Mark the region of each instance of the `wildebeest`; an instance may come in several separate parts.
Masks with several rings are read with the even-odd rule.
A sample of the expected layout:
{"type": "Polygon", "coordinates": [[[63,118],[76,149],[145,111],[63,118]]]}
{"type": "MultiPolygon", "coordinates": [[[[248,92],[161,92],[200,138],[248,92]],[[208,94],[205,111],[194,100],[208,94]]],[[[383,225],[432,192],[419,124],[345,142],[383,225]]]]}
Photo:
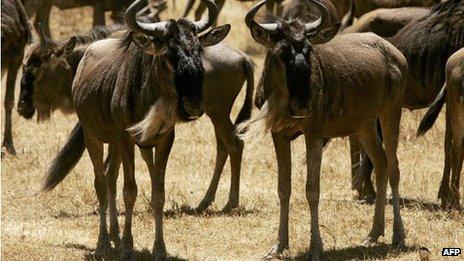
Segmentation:
{"type": "Polygon", "coordinates": [[[135,18],[136,14],[143,6],[143,0],[136,0],[126,11],[125,20],[130,30],[123,38],[98,41],[88,47],[78,67],[73,84],[73,101],[79,120],[67,143],[54,160],[46,176],[43,190],[50,190],[68,174],[70,170],[79,160],[86,147],[94,167],[96,193],[99,202],[100,232],[97,247],[97,251],[105,251],[111,246],[106,222],[107,198],[107,180],[103,158],[103,143],[110,143],[110,155],[115,151],[118,155],[109,160],[108,171],[113,173],[115,166],[122,162],[124,173],[124,184],[123,193],[126,215],[123,235],[121,241],[121,259],[128,259],[132,256],[133,242],[131,229],[133,209],[137,194],[137,187],[134,175],[134,144],[138,145],[149,170],[152,183],[152,205],[155,221],[155,237],[153,251],[155,260],[167,257],[163,234],[164,178],[167,162],[174,138],[174,126],[177,121],[188,121],[195,120],[203,114],[203,90],[204,69],[201,58],[204,46],[215,45],[225,37],[230,29],[229,25],[218,27],[200,36],[199,35],[212,25],[217,16],[217,7],[211,0],[202,0],[208,7],[208,16],[198,22],[192,22],[184,18],[153,23],[138,22],[135,18]],[[156,147],[154,160],[152,147],[156,147]]]}
{"type": "Polygon", "coordinates": [[[23,69],[20,92],[17,109],[18,113],[26,119],[31,119],[37,110],[37,120],[40,121],[48,120],[51,114],[54,110],[59,109],[65,113],[73,113],[74,109],[71,92],[72,81],[77,70],[77,67],[85,51],[89,44],[98,40],[104,39],[115,33],[118,33],[127,27],[120,25],[115,25],[108,27],[96,27],[88,33],[71,37],[68,41],[58,41],[48,38],[41,29],[39,33],[40,42],[32,46],[31,50],[23,69]]]}
{"type": "MultiPolygon", "coordinates": [[[[450,56],[464,46],[464,2],[461,0],[450,0],[437,5],[430,10],[427,15],[408,24],[395,35],[387,39],[403,53],[408,60],[409,68],[408,82],[403,101],[403,107],[412,110],[425,108],[432,103],[442,88],[445,80],[445,68],[446,62],[450,56]]],[[[353,188],[359,191],[361,197],[371,200],[375,197],[375,192],[370,177],[372,166],[367,156],[361,154],[362,164],[358,172],[353,179],[353,188]]],[[[449,153],[447,153],[444,170],[444,176],[449,176],[449,153]]],[[[446,206],[447,197],[443,193],[443,187],[441,187],[438,196],[446,206]]],[[[352,138],[352,153],[360,150],[359,144],[352,138]]],[[[451,141],[449,134],[445,134],[445,144],[451,141]]]]}
{"type": "MultiPolygon", "coordinates": [[[[311,2],[304,0],[292,0],[283,7],[281,18],[284,20],[289,20],[298,18],[303,21],[312,21],[317,19],[320,15],[315,7],[313,2],[311,2]]],[[[331,0],[317,0],[326,6],[329,11],[329,17],[327,22],[325,26],[329,27],[339,22],[337,14],[337,10],[331,0]]]]}
{"type": "MultiPolygon", "coordinates": [[[[200,212],[207,208],[214,200],[218,184],[227,156],[230,155],[232,180],[229,200],[223,211],[227,211],[238,206],[239,202],[239,184],[243,144],[234,134],[234,125],[250,118],[252,106],[252,98],[254,86],[253,67],[251,60],[246,54],[223,43],[214,46],[206,47],[204,51],[203,64],[205,71],[205,77],[203,99],[205,111],[212,121],[215,129],[217,144],[217,152],[216,165],[210,187],[208,191],[196,210],[200,212]],[[230,119],[229,115],[234,102],[243,85],[247,80],[246,97],[242,108],[234,124],[230,119]]],[[[79,63],[84,54],[85,50],[90,43],[103,38],[124,27],[116,25],[107,28],[98,27],[86,34],[73,37],[66,42],[54,41],[42,35],[41,42],[33,47],[24,68],[19,101],[18,102],[18,113],[29,120],[37,110],[37,121],[47,120],[56,108],[66,113],[74,113],[74,107],[72,101],[71,86],[79,63]]]]}
{"type": "Polygon", "coordinates": [[[342,33],[351,33],[372,32],[385,38],[394,36],[400,30],[412,21],[422,18],[429,13],[430,9],[422,7],[403,7],[401,8],[385,8],[377,9],[362,16],[351,26],[345,29],[342,33]]]}
{"type": "Polygon", "coordinates": [[[7,71],[6,89],[4,101],[5,115],[5,119],[2,146],[2,155],[4,149],[9,153],[16,154],[16,151],[14,147],[12,135],[12,110],[14,106],[14,93],[17,74],[22,62],[24,55],[24,50],[26,45],[32,41],[32,34],[27,15],[24,8],[19,0],[1,0],[1,51],[2,57],[1,61],[2,73],[2,78],[7,71]]]}
{"type": "Polygon", "coordinates": [[[115,22],[119,23],[123,22],[122,16],[125,10],[132,1],[128,0],[97,0],[99,1],[91,0],[23,0],[26,11],[30,17],[35,16],[34,28],[39,32],[39,23],[41,23],[45,34],[47,37],[51,37],[49,22],[50,13],[53,6],[63,10],[68,9],[90,6],[94,8],[93,19],[93,26],[105,25],[105,11],[111,11],[112,13],[111,17],[115,22]]]}
{"type": "Polygon", "coordinates": [[[449,172],[444,174],[440,188],[440,192],[443,202],[445,208],[461,209],[460,202],[460,178],[463,164],[464,152],[464,48],[458,51],[450,57],[446,65],[446,80],[442,90],[435,101],[429,109],[421,122],[418,131],[418,135],[423,135],[432,127],[438,116],[445,102],[446,102],[446,131],[450,137],[450,141],[445,144],[445,149],[452,173],[452,178],[449,172]]]}
{"type": "Polygon", "coordinates": [[[253,7],[247,14],[245,20],[255,41],[267,47],[264,68],[258,92],[264,102],[258,115],[253,119],[240,126],[239,131],[246,129],[244,138],[257,132],[271,131],[276,152],[278,167],[278,191],[280,202],[280,215],[278,243],[271,251],[269,257],[288,248],[288,230],[291,171],[291,160],[290,141],[303,133],[306,143],[307,174],[306,195],[311,213],[311,260],[319,260],[322,246],[318,220],[318,211],[320,191],[320,171],[323,146],[323,139],[354,134],[359,138],[370,155],[374,158],[379,195],[376,202],[373,226],[366,240],[373,243],[384,233],[385,217],[384,218],[387,183],[389,179],[393,197],[393,246],[402,248],[405,243],[405,235],[400,213],[399,198],[399,170],[396,152],[398,143],[402,96],[405,87],[408,67],[405,57],[392,45],[375,34],[348,34],[335,36],[338,31],[338,26],[333,26],[330,34],[326,29],[323,39],[317,36],[327,20],[329,14],[326,8],[318,2],[314,1],[322,16],[314,22],[304,23],[298,20],[280,21],[265,24],[254,21],[255,14],[267,1],[263,0],[253,7]],[[380,118],[385,144],[384,150],[377,133],[376,118],[380,118]]]}

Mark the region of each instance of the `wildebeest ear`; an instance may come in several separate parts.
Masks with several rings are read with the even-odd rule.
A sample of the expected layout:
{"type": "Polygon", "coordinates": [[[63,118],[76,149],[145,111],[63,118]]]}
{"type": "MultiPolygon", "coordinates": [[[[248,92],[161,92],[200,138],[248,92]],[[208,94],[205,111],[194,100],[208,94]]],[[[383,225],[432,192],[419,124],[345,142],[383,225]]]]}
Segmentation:
{"type": "Polygon", "coordinates": [[[252,37],[255,41],[267,47],[272,48],[272,47],[274,44],[270,37],[270,36],[262,27],[258,26],[254,26],[250,29],[252,37]]]}
{"type": "Polygon", "coordinates": [[[135,44],[141,49],[146,52],[153,55],[155,54],[155,49],[152,40],[147,36],[145,34],[132,31],[131,33],[130,31],[130,37],[135,44]]]}
{"type": "Polygon", "coordinates": [[[56,56],[64,56],[68,55],[73,51],[75,47],[77,42],[77,38],[76,37],[72,37],[56,52],[56,56]]]}
{"type": "Polygon", "coordinates": [[[214,28],[208,32],[198,37],[203,47],[215,45],[222,41],[228,34],[231,28],[231,24],[227,24],[214,28]]]}
{"type": "Polygon", "coordinates": [[[338,23],[331,26],[332,27],[325,28],[321,30],[317,33],[314,35],[307,35],[308,39],[309,37],[311,42],[313,44],[322,44],[327,42],[334,38],[339,31],[340,27],[340,23],[338,23]]]}

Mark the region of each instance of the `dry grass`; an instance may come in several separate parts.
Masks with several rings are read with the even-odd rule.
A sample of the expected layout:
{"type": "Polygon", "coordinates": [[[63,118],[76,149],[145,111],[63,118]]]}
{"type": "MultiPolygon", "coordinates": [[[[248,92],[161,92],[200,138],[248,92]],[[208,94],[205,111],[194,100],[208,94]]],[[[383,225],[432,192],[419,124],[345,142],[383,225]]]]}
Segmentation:
{"type": "MultiPolygon", "coordinates": [[[[227,164],[220,184],[216,202],[208,213],[200,216],[191,216],[182,211],[182,206],[197,206],[209,184],[213,169],[215,156],[215,143],[212,126],[204,116],[197,123],[177,126],[177,135],[168,166],[166,178],[166,201],[165,238],[169,254],[175,257],[196,260],[256,260],[264,256],[276,240],[278,222],[277,169],[271,141],[268,136],[245,149],[242,171],[241,190],[241,208],[231,216],[218,213],[227,200],[230,178],[230,172],[227,164]]],[[[69,176],[55,191],[44,195],[36,196],[43,175],[49,163],[65,141],[76,120],[76,116],[65,116],[57,112],[49,123],[40,124],[22,119],[15,112],[14,123],[14,134],[18,156],[2,158],[2,256],[4,260],[91,260],[98,233],[97,203],[93,187],[93,175],[90,160],[86,154],[69,176]]],[[[402,209],[407,235],[407,243],[411,250],[405,253],[390,251],[392,217],[391,206],[387,207],[387,222],[386,237],[381,238],[379,246],[364,248],[359,245],[370,229],[373,212],[373,206],[359,204],[351,199],[348,149],[347,140],[338,139],[327,148],[323,158],[322,192],[320,220],[325,251],[324,260],[373,259],[418,260],[418,248],[427,247],[431,252],[434,260],[439,260],[442,247],[464,247],[464,227],[462,214],[443,212],[437,209],[436,198],[443,162],[442,146],[444,122],[442,117],[433,129],[424,139],[415,139],[414,133],[422,112],[404,112],[399,156],[402,174],[400,189],[403,197],[408,199],[402,209]]],[[[304,193],[305,175],[303,142],[301,138],[293,143],[293,196],[291,200],[290,239],[291,250],[284,254],[285,259],[302,259],[309,244],[310,216],[304,193]]],[[[137,259],[149,259],[154,236],[154,226],[149,206],[150,190],[149,174],[138,154],[136,167],[139,196],[136,203],[133,232],[137,259]]],[[[258,65],[262,63],[262,50],[252,43],[242,22],[247,6],[229,0],[219,23],[233,23],[233,29],[227,41],[251,54],[258,65]]],[[[61,12],[54,10],[52,29],[56,38],[62,38],[91,27],[89,9],[61,12]]],[[[124,210],[120,192],[118,193],[118,208],[124,210]]],[[[175,14],[180,12],[181,7],[179,2],[175,14]]],[[[121,225],[125,215],[120,215],[121,225]]]]}

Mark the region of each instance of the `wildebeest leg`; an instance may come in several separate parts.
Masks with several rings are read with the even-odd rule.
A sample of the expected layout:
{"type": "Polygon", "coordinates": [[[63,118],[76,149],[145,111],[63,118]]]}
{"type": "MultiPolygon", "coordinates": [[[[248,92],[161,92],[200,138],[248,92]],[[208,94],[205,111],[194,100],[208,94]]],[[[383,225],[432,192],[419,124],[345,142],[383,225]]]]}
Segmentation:
{"type": "Polygon", "coordinates": [[[445,138],[444,146],[445,158],[443,176],[441,181],[439,190],[438,195],[438,199],[442,200],[442,207],[446,207],[447,202],[446,202],[449,197],[450,191],[450,186],[451,164],[451,156],[452,140],[451,127],[449,111],[447,109],[446,113],[446,117],[445,138]]]}
{"type": "Polygon", "coordinates": [[[196,21],[200,20],[202,15],[205,11],[206,10],[206,6],[204,5],[202,1],[200,1],[200,3],[195,11],[194,16],[196,21]]]}
{"type": "Polygon", "coordinates": [[[464,153],[463,155],[464,147],[464,120],[463,113],[464,107],[463,105],[460,111],[459,108],[454,108],[458,106],[451,106],[448,102],[447,108],[450,112],[450,117],[452,137],[453,140],[451,156],[452,164],[452,174],[450,186],[450,207],[457,210],[461,210],[460,203],[460,179],[463,163],[464,153]]]}
{"type": "Polygon", "coordinates": [[[52,6],[48,1],[43,1],[43,4],[42,4],[38,7],[35,19],[34,26],[36,32],[40,32],[39,24],[41,23],[42,25],[42,29],[44,33],[47,37],[51,38],[51,34],[49,24],[49,19],[52,6]]]}
{"type": "Polygon", "coordinates": [[[284,250],[289,248],[288,230],[289,212],[289,202],[291,194],[291,151],[290,140],[277,134],[273,133],[272,136],[275,149],[278,167],[278,192],[280,204],[280,216],[279,221],[278,242],[272,249],[264,259],[271,259],[274,255],[283,251],[284,250]]]}
{"type": "Polygon", "coordinates": [[[96,2],[93,7],[94,7],[93,14],[93,27],[98,26],[104,26],[105,24],[105,10],[103,5],[104,4],[99,1],[96,1],[96,2]]]}
{"type": "Polygon", "coordinates": [[[119,229],[118,220],[118,210],[116,205],[117,181],[120,166],[121,162],[119,155],[118,146],[110,144],[108,148],[108,155],[105,164],[107,184],[108,188],[107,192],[109,206],[110,228],[110,240],[114,242],[116,248],[119,247],[120,241],[119,229]]]}
{"type": "Polygon", "coordinates": [[[110,243],[106,220],[108,203],[107,194],[107,183],[106,178],[104,173],[103,154],[103,143],[94,137],[84,131],[85,144],[91,160],[93,166],[95,178],[94,181],[94,185],[99,203],[99,210],[98,210],[100,219],[99,234],[96,250],[98,254],[104,253],[111,249],[111,245],[110,243]]]}
{"type": "Polygon", "coordinates": [[[141,149],[142,156],[148,167],[150,174],[152,189],[151,201],[155,222],[155,239],[153,247],[153,258],[156,260],[164,260],[166,257],[166,249],[163,234],[163,211],[165,200],[165,190],[164,186],[165,182],[165,172],[169,155],[171,150],[174,139],[174,132],[172,131],[164,137],[162,141],[157,145],[155,153],[155,161],[153,165],[153,154],[152,149],[141,149]]]}
{"type": "Polygon", "coordinates": [[[311,214],[311,235],[310,248],[311,260],[320,260],[320,253],[322,252],[323,246],[319,229],[318,214],[318,210],[320,195],[320,176],[323,147],[322,138],[318,137],[314,134],[305,134],[306,146],[307,168],[306,199],[307,198],[311,214]]]}
{"type": "MultiPolygon", "coordinates": [[[[383,141],[385,146],[385,150],[387,162],[387,177],[388,175],[392,194],[392,200],[394,220],[393,221],[393,228],[392,245],[397,248],[402,249],[405,247],[405,233],[400,211],[400,199],[399,190],[400,172],[398,163],[397,152],[400,128],[401,112],[402,114],[401,104],[392,109],[388,109],[380,115],[380,117],[383,141]]],[[[384,200],[381,196],[379,188],[378,196],[380,200],[384,200]]]]}
{"type": "Polygon", "coordinates": [[[208,189],[203,199],[196,209],[197,212],[201,212],[205,210],[214,200],[218,185],[228,154],[225,145],[222,141],[220,136],[217,130],[215,130],[216,142],[216,162],[213,177],[211,181],[208,189]]]}
{"type": "Polygon", "coordinates": [[[361,163],[360,159],[360,155],[362,148],[362,147],[355,135],[349,137],[350,152],[351,166],[351,174],[352,190],[357,190],[358,192],[358,197],[361,197],[362,191],[363,180],[359,174],[360,165],[361,163]]]}
{"type": "Polygon", "coordinates": [[[385,151],[384,151],[379,138],[375,122],[373,122],[362,129],[358,131],[356,135],[369,156],[373,161],[375,169],[376,177],[377,194],[375,208],[373,226],[371,231],[365,241],[366,244],[376,242],[381,235],[384,235],[385,225],[385,212],[386,190],[388,179],[386,172],[387,165],[385,151]]]}
{"type": "Polygon", "coordinates": [[[121,260],[127,260],[132,258],[133,242],[132,232],[131,230],[132,224],[133,208],[136,200],[137,194],[137,187],[135,178],[134,167],[134,147],[129,138],[124,136],[118,145],[119,151],[123,166],[124,178],[123,196],[124,200],[125,208],[125,221],[123,235],[121,241],[121,260]]]}
{"type": "Polygon", "coordinates": [[[13,139],[12,134],[12,110],[14,106],[14,96],[16,80],[17,74],[22,62],[23,54],[23,49],[16,56],[16,58],[11,61],[8,68],[6,86],[6,91],[4,100],[5,118],[4,134],[3,135],[2,150],[5,149],[8,154],[16,155],[16,151],[14,147],[13,139]]]}

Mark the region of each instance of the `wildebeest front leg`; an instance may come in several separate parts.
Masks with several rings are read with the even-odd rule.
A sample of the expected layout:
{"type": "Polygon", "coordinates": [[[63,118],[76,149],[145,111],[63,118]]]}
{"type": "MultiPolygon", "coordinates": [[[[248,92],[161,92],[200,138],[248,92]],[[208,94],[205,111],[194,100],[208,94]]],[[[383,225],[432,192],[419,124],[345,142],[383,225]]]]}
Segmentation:
{"type": "Polygon", "coordinates": [[[450,195],[449,206],[457,210],[461,210],[460,201],[460,178],[462,174],[462,170],[464,157],[464,128],[463,111],[464,107],[461,103],[460,109],[456,104],[451,105],[449,102],[447,105],[447,110],[449,110],[451,124],[452,142],[451,160],[452,164],[452,174],[450,186],[450,195]]]}
{"type": "Polygon", "coordinates": [[[385,152],[382,147],[380,139],[378,135],[375,122],[373,122],[357,132],[357,136],[369,156],[373,162],[376,175],[377,194],[375,208],[373,226],[369,234],[364,243],[368,244],[376,242],[380,236],[384,235],[385,225],[385,212],[386,190],[388,179],[386,172],[387,166],[385,152]]]}
{"type": "Polygon", "coordinates": [[[12,110],[14,106],[14,98],[16,79],[19,68],[20,68],[23,56],[23,51],[21,50],[19,54],[16,55],[16,59],[13,59],[10,63],[8,67],[6,87],[6,91],[4,99],[5,118],[3,138],[2,146],[2,150],[5,149],[8,154],[16,155],[16,151],[14,147],[13,139],[12,134],[12,110]]]}
{"type": "Polygon", "coordinates": [[[155,239],[153,247],[153,258],[156,260],[164,260],[166,257],[166,249],[163,234],[163,211],[165,200],[165,190],[164,186],[165,182],[165,173],[168,159],[174,139],[174,132],[172,131],[164,137],[162,141],[156,146],[155,157],[155,161],[153,165],[153,154],[152,149],[141,149],[142,156],[148,167],[150,174],[152,189],[151,203],[154,214],[155,224],[155,239]]]}
{"type": "Polygon", "coordinates": [[[288,230],[289,214],[289,204],[291,193],[291,151],[290,140],[277,134],[273,133],[272,136],[276,154],[278,167],[278,192],[280,203],[280,215],[279,222],[278,241],[265,258],[266,259],[271,259],[276,254],[280,253],[284,250],[289,248],[288,230]]]}
{"type": "Polygon", "coordinates": [[[84,133],[86,147],[93,165],[95,178],[94,181],[94,185],[98,200],[99,204],[99,208],[100,226],[98,240],[96,249],[96,253],[99,254],[105,253],[111,249],[111,246],[107,226],[107,221],[106,219],[108,203],[107,194],[107,182],[106,178],[104,174],[103,153],[103,143],[94,137],[88,134],[89,133],[84,133]]]}
{"type": "Polygon", "coordinates": [[[133,238],[131,229],[132,223],[133,210],[137,195],[137,188],[134,171],[135,167],[134,162],[134,146],[130,141],[128,137],[122,137],[122,141],[118,144],[119,152],[123,164],[124,180],[123,195],[125,207],[125,221],[123,235],[121,241],[121,260],[129,260],[133,258],[132,252],[133,248],[133,238]]]}
{"type": "Polygon", "coordinates": [[[311,214],[311,235],[310,248],[311,260],[320,260],[320,253],[322,252],[323,246],[319,229],[318,214],[318,210],[320,195],[320,176],[323,145],[322,139],[313,134],[305,134],[306,144],[307,170],[306,196],[308,201],[311,214]]]}
{"type": "Polygon", "coordinates": [[[214,172],[213,177],[211,181],[207,191],[203,199],[200,203],[196,209],[197,212],[202,212],[210,206],[214,201],[219,181],[228,155],[227,150],[225,145],[222,141],[220,135],[217,130],[215,130],[216,144],[216,160],[214,172]]]}
{"type": "Polygon", "coordinates": [[[116,204],[117,180],[120,166],[121,162],[119,155],[118,146],[110,144],[108,148],[108,155],[105,164],[107,184],[108,188],[107,192],[109,208],[110,226],[110,240],[114,242],[116,248],[118,248],[120,244],[120,240],[118,220],[118,210],[116,204]]]}
{"type": "Polygon", "coordinates": [[[104,4],[99,1],[96,1],[95,5],[94,3],[93,18],[93,27],[98,26],[104,26],[105,24],[105,10],[103,5],[104,4]]]}

